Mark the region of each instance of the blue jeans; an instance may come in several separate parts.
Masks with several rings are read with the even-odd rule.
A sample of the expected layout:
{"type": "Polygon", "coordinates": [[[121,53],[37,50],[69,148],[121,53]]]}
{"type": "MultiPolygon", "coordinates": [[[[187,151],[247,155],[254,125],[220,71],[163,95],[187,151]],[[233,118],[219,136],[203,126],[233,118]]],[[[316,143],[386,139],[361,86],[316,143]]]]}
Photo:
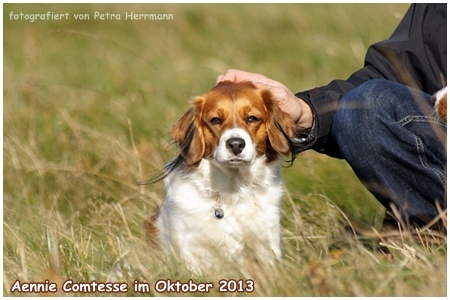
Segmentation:
{"type": "Polygon", "coordinates": [[[379,201],[389,210],[393,204],[405,221],[422,227],[438,215],[437,202],[442,209],[446,209],[446,124],[437,118],[430,100],[430,95],[394,82],[379,79],[369,81],[354,89],[344,96],[335,115],[332,130],[332,136],[342,154],[362,182],[379,201]]]}

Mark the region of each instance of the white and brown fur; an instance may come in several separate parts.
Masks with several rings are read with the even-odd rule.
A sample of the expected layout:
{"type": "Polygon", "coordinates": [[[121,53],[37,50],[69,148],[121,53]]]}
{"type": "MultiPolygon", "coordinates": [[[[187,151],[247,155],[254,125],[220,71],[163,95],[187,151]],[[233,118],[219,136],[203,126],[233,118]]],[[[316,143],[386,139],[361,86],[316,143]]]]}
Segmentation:
{"type": "Polygon", "coordinates": [[[249,253],[255,259],[270,263],[281,257],[280,240],[280,203],[283,193],[283,184],[279,170],[280,155],[290,155],[294,159],[294,151],[290,138],[294,135],[295,125],[288,115],[281,111],[268,90],[255,88],[250,82],[237,84],[224,81],[205,94],[193,99],[188,110],[174,126],[171,134],[181,153],[166,167],[164,177],[166,196],[158,211],[145,223],[149,239],[156,241],[165,251],[180,256],[193,271],[211,267],[218,262],[218,258],[241,263],[249,253]],[[223,219],[218,219],[213,215],[218,206],[224,213],[223,219]]]}
{"type": "Polygon", "coordinates": [[[442,120],[447,121],[447,87],[445,87],[436,93],[435,93],[432,98],[433,99],[436,110],[439,116],[442,120]]]}

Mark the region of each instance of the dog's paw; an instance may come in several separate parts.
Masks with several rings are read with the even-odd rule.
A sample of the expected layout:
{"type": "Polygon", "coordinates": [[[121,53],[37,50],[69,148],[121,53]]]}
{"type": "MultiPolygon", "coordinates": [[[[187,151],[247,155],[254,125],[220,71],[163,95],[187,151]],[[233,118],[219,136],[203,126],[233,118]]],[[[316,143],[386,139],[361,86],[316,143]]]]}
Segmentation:
{"type": "Polygon", "coordinates": [[[444,87],[444,88],[435,93],[432,97],[436,110],[440,118],[444,120],[445,122],[447,119],[447,87],[444,87]]]}

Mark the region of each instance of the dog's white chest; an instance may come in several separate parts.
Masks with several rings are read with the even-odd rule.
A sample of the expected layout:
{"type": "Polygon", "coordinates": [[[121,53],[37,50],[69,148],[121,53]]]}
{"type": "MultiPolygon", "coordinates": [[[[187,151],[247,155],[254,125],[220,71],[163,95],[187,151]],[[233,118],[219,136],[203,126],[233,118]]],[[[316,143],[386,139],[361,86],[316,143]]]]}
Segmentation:
{"type": "Polygon", "coordinates": [[[255,161],[254,170],[249,169],[250,174],[227,174],[211,166],[209,161],[204,160],[196,171],[194,175],[184,176],[176,171],[166,178],[166,184],[167,194],[158,219],[159,235],[162,246],[167,250],[173,250],[192,264],[208,265],[213,263],[213,256],[233,257],[248,247],[256,255],[268,260],[273,260],[273,256],[280,256],[280,244],[279,206],[283,190],[277,166],[267,166],[255,161]],[[215,217],[218,210],[224,214],[222,218],[215,217]]]}

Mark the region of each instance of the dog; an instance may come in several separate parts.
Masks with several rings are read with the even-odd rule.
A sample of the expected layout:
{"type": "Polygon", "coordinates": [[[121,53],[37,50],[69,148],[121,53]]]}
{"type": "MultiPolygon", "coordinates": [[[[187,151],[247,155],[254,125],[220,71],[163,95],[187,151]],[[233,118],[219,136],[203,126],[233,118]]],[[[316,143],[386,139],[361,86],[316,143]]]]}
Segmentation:
{"type": "Polygon", "coordinates": [[[432,102],[434,103],[437,113],[440,118],[446,122],[447,120],[447,87],[444,87],[433,95],[432,98],[432,102]]]}
{"type": "Polygon", "coordinates": [[[292,161],[296,157],[291,139],[295,131],[295,124],[288,115],[281,110],[268,90],[256,88],[251,82],[238,83],[222,82],[205,94],[193,99],[188,110],[174,125],[171,134],[180,151],[179,155],[165,167],[163,174],[166,192],[164,202],[145,224],[149,240],[155,241],[168,253],[172,253],[181,258],[193,270],[200,270],[215,267],[219,261],[243,263],[247,258],[272,264],[281,257],[280,202],[284,191],[280,170],[281,157],[291,155],[292,161]]]}

